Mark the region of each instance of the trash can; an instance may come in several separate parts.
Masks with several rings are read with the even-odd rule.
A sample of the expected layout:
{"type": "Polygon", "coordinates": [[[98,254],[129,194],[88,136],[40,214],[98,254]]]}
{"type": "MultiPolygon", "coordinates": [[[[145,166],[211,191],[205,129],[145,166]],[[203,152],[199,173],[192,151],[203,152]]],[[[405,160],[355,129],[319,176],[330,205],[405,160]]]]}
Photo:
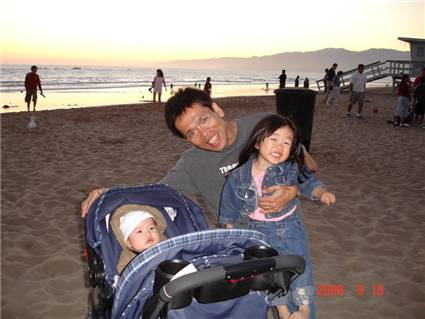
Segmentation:
{"type": "Polygon", "coordinates": [[[313,124],[315,100],[317,92],[310,89],[302,88],[283,88],[273,91],[276,95],[276,99],[277,113],[288,117],[294,121],[301,135],[301,142],[309,152],[313,124]]]}

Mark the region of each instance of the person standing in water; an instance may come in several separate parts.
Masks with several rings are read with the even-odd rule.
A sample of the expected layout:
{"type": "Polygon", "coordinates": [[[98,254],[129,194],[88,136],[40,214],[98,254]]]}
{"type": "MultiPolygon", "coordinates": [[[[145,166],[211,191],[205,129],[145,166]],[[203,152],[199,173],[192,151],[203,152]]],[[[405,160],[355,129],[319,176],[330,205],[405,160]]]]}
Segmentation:
{"type": "Polygon", "coordinates": [[[207,77],[206,82],[205,82],[203,90],[210,96],[211,96],[212,86],[211,82],[211,78],[209,77],[207,77]]]}

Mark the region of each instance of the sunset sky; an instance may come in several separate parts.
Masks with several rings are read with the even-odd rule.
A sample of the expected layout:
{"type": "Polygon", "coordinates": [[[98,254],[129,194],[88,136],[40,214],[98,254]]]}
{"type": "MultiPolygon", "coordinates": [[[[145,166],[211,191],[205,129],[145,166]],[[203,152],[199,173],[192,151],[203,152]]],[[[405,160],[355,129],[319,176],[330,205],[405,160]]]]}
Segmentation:
{"type": "Polygon", "coordinates": [[[2,0],[0,18],[0,31],[2,47],[1,63],[105,65],[123,65],[144,66],[163,61],[217,57],[245,57],[267,55],[291,51],[311,51],[331,47],[358,51],[370,48],[389,48],[409,51],[409,44],[397,40],[398,36],[425,38],[425,0],[370,0],[300,1],[200,0],[159,0],[155,1],[131,0],[74,0],[70,1],[52,0],[25,1],[21,0],[2,0]]]}

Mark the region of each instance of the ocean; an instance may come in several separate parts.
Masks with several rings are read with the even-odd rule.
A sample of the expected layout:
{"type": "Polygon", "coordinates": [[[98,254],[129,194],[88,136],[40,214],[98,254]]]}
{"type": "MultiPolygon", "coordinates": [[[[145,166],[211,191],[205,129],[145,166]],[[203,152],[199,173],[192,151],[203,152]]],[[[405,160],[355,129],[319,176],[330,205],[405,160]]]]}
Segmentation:
{"type": "MultiPolygon", "coordinates": [[[[152,101],[152,95],[148,90],[156,72],[154,68],[129,67],[39,65],[38,72],[46,99],[39,95],[37,103],[37,110],[72,108],[121,104],[148,103],[152,101]]],[[[247,71],[176,69],[163,69],[168,90],[163,92],[162,100],[166,101],[171,95],[170,84],[173,83],[173,90],[183,87],[199,85],[203,87],[207,76],[212,77],[212,97],[251,95],[274,95],[273,90],[278,88],[278,80],[281,70],[247,71]],[[269,90],[265,89],[267,82],[269,90]]],[[[1,113],[26,111],[24,81],[26,73],[30,72],[30,65],[1,65],[0,74],[0,99],[1,113]]],[[[294,86],[295,76],[300,75],[300,85],[301,87],[305,77],[309,77],[311,89],[318,90],[315,81],[323,77],[323,73],[287,72],[287,87],[294,86]]],[[[379,85],[386,85],[388,81],[382,81],[379,85]]]]}

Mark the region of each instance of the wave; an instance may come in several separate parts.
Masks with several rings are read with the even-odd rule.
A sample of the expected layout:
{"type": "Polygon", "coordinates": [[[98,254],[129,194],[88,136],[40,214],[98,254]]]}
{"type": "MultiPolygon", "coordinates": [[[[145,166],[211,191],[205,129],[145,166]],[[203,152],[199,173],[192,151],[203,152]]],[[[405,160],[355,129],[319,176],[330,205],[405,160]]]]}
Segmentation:
{"type": "MultiPolygon", "coordinates": [[[[41,79],[43,89],[50,90],[83,90],[146,87],[150,86],[154,75],[154,69],[147,68],[127,67],[105,67],[83,66],[41,66],[38,73],[41,79]]],[[[167,85],[173,83],[176,87],[181,86],[192,86],[196,83],[204,83],[207,76],[211,77],[214,85],[239,85],[264,84],[267,82],[271,85],[278,83],[278,77],[280,70],[275,71],[243,71],[239,72],[226,70],[203,70],[167,69],[165,73],[165,77],[167,85]]],[[[18,65],[1,65],[1,70],[2,78],[0,82],[0,92],[11,92],[24,90],[24,75],[29,72],[28,66],[18,65]]],[[[314,83],[316,79],[320,79],[324,76],[320,73],[292,72],[287,72],[287,83],[293,81],[298,74],[302,82],[305,77],[309,77],[310,83],[314,83]]],[[[385,84],[390,82],[383,79],[381,83],[385,84]]]]}

